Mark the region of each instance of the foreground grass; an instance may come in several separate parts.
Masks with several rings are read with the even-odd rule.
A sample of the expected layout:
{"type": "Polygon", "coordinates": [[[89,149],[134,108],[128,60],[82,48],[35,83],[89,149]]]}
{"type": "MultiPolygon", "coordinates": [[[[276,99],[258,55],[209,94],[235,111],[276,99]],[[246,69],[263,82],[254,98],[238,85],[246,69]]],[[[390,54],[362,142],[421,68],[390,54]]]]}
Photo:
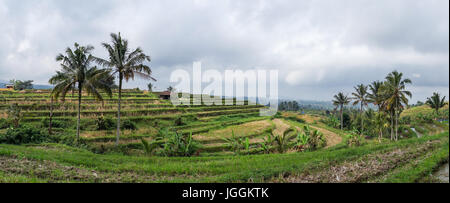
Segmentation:
{"type": "MultiPolygon", "coordinates": [[[[448,132],[437,135],[399,141],[395,143],[379,144],[368,144],[364,146],[352,148],[336,148],[313,152],[282,154],[239,156],[201,157],[181,158],[149,157],[126,156],[118,154],[98,155],[85,150],[54,144],[26,146],[0,145],[0,157],[4,158],[8,164],[9,168],[5,169],[4,164],[0,166],[0,182],[267,182],[274,178],[323,169],[335,164],[355,160],[365,155],[383,153],[402,148],[410,148],[420,146],[432,140],[439,140],[439,146],[446,146],[448,160],[448,132]]],[[[415,172],[416,175],[396,175],[398,181],[392,182],[416,182],[418,177],[422,176],[423,172],[415,172]]],[[[427,168],[436,168],[437,161],[422,163],[427,168]]],[[[434,155],[438,158],[445,157],[445,152],[440,152],[434,155]]],[[[413,174],[406,171],[404,173],[413,174]]]]}

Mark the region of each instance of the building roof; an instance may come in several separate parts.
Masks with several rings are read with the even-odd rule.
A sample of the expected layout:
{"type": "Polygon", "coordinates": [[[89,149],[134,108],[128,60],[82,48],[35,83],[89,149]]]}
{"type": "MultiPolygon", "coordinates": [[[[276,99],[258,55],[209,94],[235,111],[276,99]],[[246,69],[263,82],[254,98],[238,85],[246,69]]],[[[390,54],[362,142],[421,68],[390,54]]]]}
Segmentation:
{"type": "Polygon", "coordinates": [[[162,96],[170,96],[171,94],[171,92],[167,91],[163,91],[165,92],[153,92],[156,94],[162,96]]]}

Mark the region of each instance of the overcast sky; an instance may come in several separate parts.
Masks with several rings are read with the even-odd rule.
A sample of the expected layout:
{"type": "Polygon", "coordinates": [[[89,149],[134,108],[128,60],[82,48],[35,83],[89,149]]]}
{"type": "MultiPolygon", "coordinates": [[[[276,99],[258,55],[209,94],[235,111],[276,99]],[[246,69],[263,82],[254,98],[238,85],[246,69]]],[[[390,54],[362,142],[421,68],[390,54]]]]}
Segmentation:
{"type": "MultiPolygon", "coordinates": [[[[361,83],[367,84],[375,80],[383,80],[388,73],[395,69],[402,72],[415,83],[408,87],[414,94],[412,101],[423,100],[437,90],[448,97],[449,87],[449,0],[443,0],[325,0],[309,1],[243,0],[237,1],[202,0],[122,1],[100,0],[79,1],[59,0],[0,0],[0,80],[6,81],[10,79],[32,80],[40,84],[46,84],[49,78],[59,67],[55,59],[56,55],[75,42],[96,46],[93,54],[104,57],[106,53],[99,43],[110,41],[109,34],[120,31],[129,41],[132,48],[139,46],[152,58],[151,66],[158,81],[155,85],[159,89],[166,89],[171,71],[177,68],[191,69],[193,61],[202,61],[204,69],[212,68],[219,69],[233,68],[246,69],[260,68],[267,69],[279,69],[280,97],[310,100],[331,100],[332,95],[340,91],[350,93],[355,85],[361,83]]],[[[145,87],[146,81],[138,80],[125,87],[145,87]]]]}

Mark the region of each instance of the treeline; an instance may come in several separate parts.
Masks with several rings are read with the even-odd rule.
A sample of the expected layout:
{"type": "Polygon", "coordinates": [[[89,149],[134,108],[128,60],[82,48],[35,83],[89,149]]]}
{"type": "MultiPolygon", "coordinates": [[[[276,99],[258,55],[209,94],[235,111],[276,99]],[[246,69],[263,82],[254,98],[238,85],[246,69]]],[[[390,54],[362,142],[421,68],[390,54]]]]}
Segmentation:
{"type": "MultiPolygon", "coordinates": [[[[344,129],[355,131],[361,135],[365,135],[378,134],[378,138],[381,139],[387,130],[390,135],[390,140],[399,140],[399,121],[400,115],[408,106],[409,100],[412,96],[411,92],[407,90],[407,86],[412,84],[412,80],[403,78],[403,74],[397,71],[393,71],[387,75],[384,81],[375,81],[368,85],[361,84],[354,87],[354,92],[350,95],[341,92],[334,96],[333,103],[336,107],[339,113],[338,118],[333,116],[328,119],[328,124],[334,127],[339,127],[343,130],[344,129]],[[350,104],[359,107],[357,111],[346,107],[350,104]],[[377,110],[370,109],[366,110],[369,104],[373,104],[377,110]]],[[[444,99],[437,92],[426,102],[438,112],[439,108],[443,107],[444,99]]]]}

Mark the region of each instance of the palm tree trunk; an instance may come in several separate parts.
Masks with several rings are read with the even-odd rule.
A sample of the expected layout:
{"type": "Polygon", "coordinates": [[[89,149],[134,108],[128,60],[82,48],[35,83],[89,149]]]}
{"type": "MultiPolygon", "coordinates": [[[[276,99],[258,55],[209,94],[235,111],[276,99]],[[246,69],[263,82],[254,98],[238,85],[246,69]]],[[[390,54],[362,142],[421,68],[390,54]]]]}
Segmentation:
{"type": "Polygon", "coordinates": [[[120,72],[119,77],[119,84],[118,107],[118,112],[117,127],[116,144],[117,147],[119,145],[120,131],[120,123],[121,101],[122,82],[122,75],[120,72]]]}
{"type": "Polygon", "coordinates": [[[77,118],[78,116],[77,123],[77,142],[79,141],[80,137],[80,128],[81,112],[81,106],[82,90],[82,86],[80,83],[79,88],[78,93],[79,91],[78,100],[78,113],[77,118]]]}
{"type": "Polygon", "coordinates": [[[391,110],[390,115],[391,126],[390,124],[391,131],[391,140],[393,140],[394,132],[394,116],[391,110]]]}
{"type": "Polygon", "coordinates": [[[363,111],[363,105],[361,101],[361,110],[360,108],[361,112],[361,136],[363,134],[364,126],[363,111]]]}
{"type": "Polygon", "coordinates": [[[398,100],[396,103],[395,119],[395,140],[398,141],[398,111],[399,113],[398,108],[398,100]]]}
{"type": "Polygon", "coordinates": [[[340,110],[341,124],[341,130],[343,130],[343,107],[341,106],[340,110]]]}

